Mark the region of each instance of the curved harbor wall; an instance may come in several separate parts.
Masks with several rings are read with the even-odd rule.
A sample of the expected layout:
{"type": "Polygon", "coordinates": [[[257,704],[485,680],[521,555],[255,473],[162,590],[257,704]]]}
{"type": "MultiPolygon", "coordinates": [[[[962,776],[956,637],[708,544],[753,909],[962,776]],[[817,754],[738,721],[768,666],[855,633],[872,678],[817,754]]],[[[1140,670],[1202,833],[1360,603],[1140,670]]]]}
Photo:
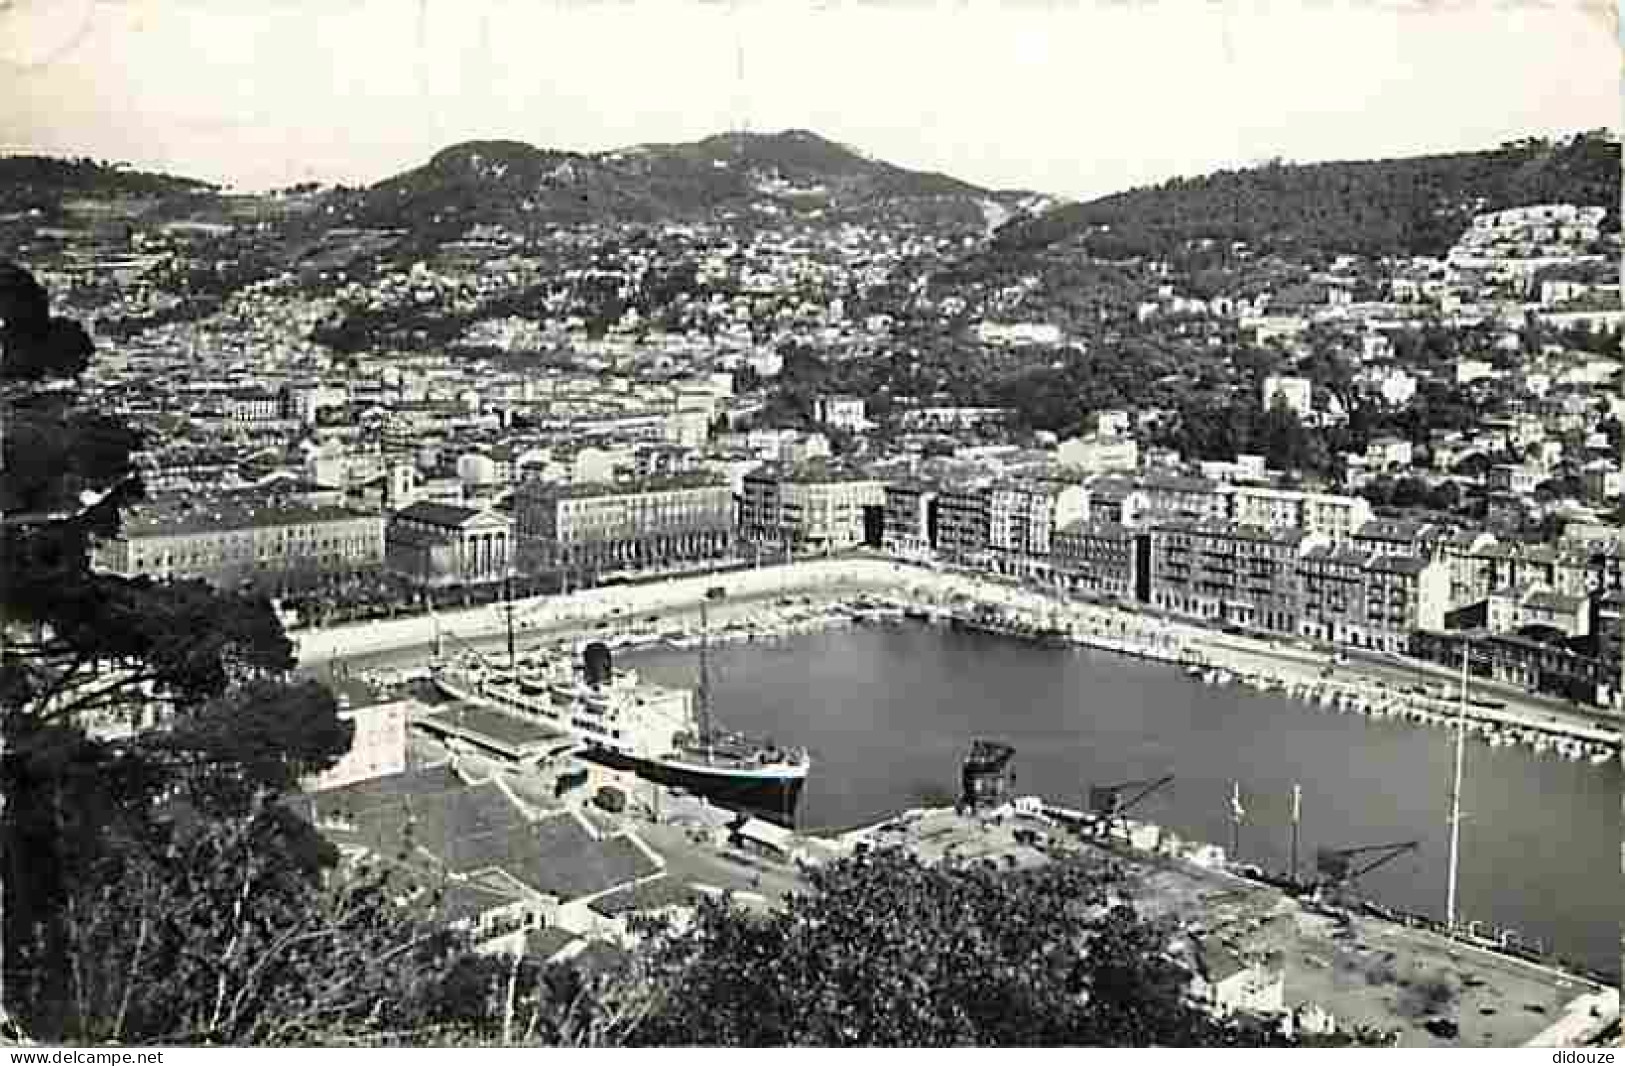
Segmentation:
{"type": "MultiPolygon", "coordinates": [[[[580,591],[564,596],[547,596],[514,602],[516,625],[542,629],[605,616],[617,609],[628,614],[695,606],[703,601],[709,588],[724,587],[730,599],[823,591],[883,589],[913,582],[938,580],[944,577],[920,566],[876,560],[847,558],[790,563],[718,574],[706,574],[641,585],[615,586],[580,591]]],[[[339,656],[366,654],[432,641],[435,623],[428,615],[293,633],[301,662],[309,666],[339,656]]],[[[504,608],[499,605],[439,613],[440,625],[466,639],[502,633],[505,627],[504,608]]]]}

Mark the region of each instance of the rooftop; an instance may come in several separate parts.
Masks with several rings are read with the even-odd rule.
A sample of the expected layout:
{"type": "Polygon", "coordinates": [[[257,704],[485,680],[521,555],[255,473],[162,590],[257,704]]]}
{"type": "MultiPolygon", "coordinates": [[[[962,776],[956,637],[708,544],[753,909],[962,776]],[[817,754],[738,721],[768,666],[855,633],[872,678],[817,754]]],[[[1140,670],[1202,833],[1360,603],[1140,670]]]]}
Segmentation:
{"type": "Polygon", "coordinates": [[[568,484],[527,481],[520,484],[515,491],[516,498],[539,500],[617,496],[629,496],[666,491],[708,488],[727,488],[727,483],[707,470],[633,479],[627,481],[568,484]]]}
{"type": "Polygon", "coordinates": [[[127,539],[145,536],[170,536],[325,523],[377,520],[377,516],[337,506],[265,501],[246,503],[239,500],[217,497],[202,497],[139,506],[131,509],[124,517],[121,536],[127,539]]]}

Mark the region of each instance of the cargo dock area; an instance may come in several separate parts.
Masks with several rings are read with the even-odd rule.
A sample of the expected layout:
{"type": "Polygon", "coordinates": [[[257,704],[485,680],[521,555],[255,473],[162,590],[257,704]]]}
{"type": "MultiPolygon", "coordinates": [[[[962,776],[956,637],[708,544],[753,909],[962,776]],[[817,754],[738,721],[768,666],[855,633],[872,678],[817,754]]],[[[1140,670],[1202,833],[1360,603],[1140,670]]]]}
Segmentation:
{"type": "Polygon", "coordinates": [[[1033,800],[973,814],[947,809],[913,811],[839,837],[842,847],[903,847],[927,864],[949,861],[985,861],[1000,869],[1022,869],[1053,862],[1077,863],[1122,873],[1120,892],[1147,919],[1163,918],[1225,951],[1238,987],[1246,987],[1257,1001],[1343,1031],[1383,1034],[1400,1047],[1588,1046],[1618,1025],[1619,993],[1602,983],[1397,922],[1362,914],[1331,915],[1281,889],[1225,871],[1219,850],[1202,844],[1177,857],[1141,851],[1125,839],[1085,839],[1065,821],[1047,816],[1041,804],[1033,800]]]}

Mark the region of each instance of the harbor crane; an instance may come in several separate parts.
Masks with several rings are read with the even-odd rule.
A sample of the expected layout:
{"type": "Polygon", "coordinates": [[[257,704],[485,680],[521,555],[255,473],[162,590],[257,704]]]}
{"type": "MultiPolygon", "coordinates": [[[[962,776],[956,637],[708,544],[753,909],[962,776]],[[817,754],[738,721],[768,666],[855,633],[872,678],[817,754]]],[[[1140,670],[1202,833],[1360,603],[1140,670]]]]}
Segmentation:
{"type": "Polygon", "coordinates": [[[1321,887],[1328,890],[1338,890],[1349,886],[1360,877],[1373,871],[1407,853],[1419,849],[1419,841],[1411,841],[1337,849],[1322,848],[1317,851],[1316,869],[1326,878],[1321,887]],[[1376,858],[1356,862],[1360,857],[1371,855],[1376,858]]]}
{"type": "Polygon", "coordinates": [[[1091,827],[1096,835],[1106,835],[1113,824],[1124,820],[1128,811],[1174,780],[1174,775],[1166,775],[1156,779],[1134,780],[1106,786],[1091,786],[1088,795],[1088,808],[1094,819],[1091,827]],[[1130,795],[1124,796],[1131,790],[1137,790],[1130,795]]]}
{"type": "Polygon", "coordinates": [[[1360,877],[1371,872],[1420,847],[1419,841],[1402,842],[1337,849],[1323,848],[1317,850],[1316,866],[1322,880],[1313,885],[1308,899],[1315,908],[1336,919],[1346,927],[1352,919],[1352,908],[1356,903],[1353,894],[1353,883],[1360,877]]]}

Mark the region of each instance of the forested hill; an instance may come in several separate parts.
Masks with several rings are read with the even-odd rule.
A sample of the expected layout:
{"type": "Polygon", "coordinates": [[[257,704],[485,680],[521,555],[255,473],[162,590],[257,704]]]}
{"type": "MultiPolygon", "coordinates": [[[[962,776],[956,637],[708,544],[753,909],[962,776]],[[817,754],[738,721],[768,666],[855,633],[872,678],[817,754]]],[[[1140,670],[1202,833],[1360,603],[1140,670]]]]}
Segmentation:
{"type": "Polygon", "coordinates": [[[999,243],[1009,250],[1029,250],[1076,238],[1102,259],[1161,254],[1193,238],[1245,241],[1261,249],[1390,255],[1439,255],[1451,245],[1478,212],[1539,203],[1564,202],[1608,207],[1610,229],[1619,226],[1621,151],[1605,131],[1591,131],[1557,143],[1530,138],[1487,151],[1389,160],[1295,165],[1278,163],[1169,182],[1063,207],[1038,218],[1015,221],[999,234],[999,243]]]}
{"type": "Polygon", "coordinates": [[[54,211],[64,199],[79,197],[137,198],[166,197],[213,191],[213,186],[193,179],[139,171],[122,166],[88,159],[66,159],[27,155],[0,156],[0,213],[33,210],[54,211]]]}

